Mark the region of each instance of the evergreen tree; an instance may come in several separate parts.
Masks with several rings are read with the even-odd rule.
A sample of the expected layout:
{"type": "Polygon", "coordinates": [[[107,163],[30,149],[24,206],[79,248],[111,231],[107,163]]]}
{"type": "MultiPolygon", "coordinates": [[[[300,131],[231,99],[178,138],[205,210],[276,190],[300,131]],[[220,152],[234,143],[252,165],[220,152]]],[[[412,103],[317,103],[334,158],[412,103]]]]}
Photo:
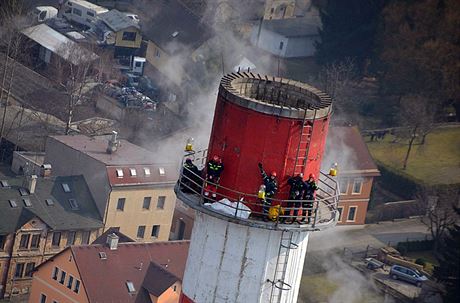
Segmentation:
{"type": "Polygon", "coordinates": [[[318,62],[323,65],[342,61],[347,58],[353,59],[361,71],[366,67],[368,60],[373,56],[375,34],[379,17],[383,4],[384,0],[350,0],[346,1],[340,0],[329,0],[324,8],[320,10],[321,18],[323,25],[319,33],[321,40],[316,45],[316,58],[318,62]]]}
{"type": "MultiPolygon", "coordinates": [[[[444,298],[445,303],[457,302],[460,297],[460,224],[455,224],[453,227],[449,228],[449,231],[443,242],[443,246],[438,256],[439,266],[435,267],[434,276],[446,287],[446,292],[444,298]]],[[[460,216],[460,210],[458,207],[456,211],[460,216]]]]}

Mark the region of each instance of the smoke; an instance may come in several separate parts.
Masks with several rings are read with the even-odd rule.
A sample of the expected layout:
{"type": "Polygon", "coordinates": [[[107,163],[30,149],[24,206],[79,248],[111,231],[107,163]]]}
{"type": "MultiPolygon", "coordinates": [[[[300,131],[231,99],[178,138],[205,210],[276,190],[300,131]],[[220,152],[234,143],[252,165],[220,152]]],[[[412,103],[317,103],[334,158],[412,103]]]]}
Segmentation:
{"type": "MultiPolygon", "coordinates": [[[[253,72],[270,75],[274,73],[278,65],[271,56],[258,50],[249,43],[249,37],[252,29],[252,25],[256,25],[263,12],[265,1],[254,0],[246,1],[242,4],[241,0],[217,0],[215,1],[201,1],[205,6],[200,21],[210,29],[210,39],[197,48],[193,43],[185,45],[172,40],[166,47],[173,55],[168,57],[167,61],[161,73],[184,91],[178,98],[178,105],[184,113],[176,132],[167,137],[154,140],[148,137],[142,138],[142,145],[154,151],[158,161],[177,163],[183,154],[186,139],[192,137],[195,141],[194,147],[198,150],[207,148],[210,134],[219,84],[220,80],[223,75],[234,71],[235,67],[245,58],[257,66],[253,72]]],[[[148,10],[149,1],[143,0],[134,0],[141,22],[155,24],[155,19],[162,11],[148,10]]],[[[165,5],[173,1],[165,1],[165,5]]],[[[180,22],[178,19],[170,22],[180,22]]]]}

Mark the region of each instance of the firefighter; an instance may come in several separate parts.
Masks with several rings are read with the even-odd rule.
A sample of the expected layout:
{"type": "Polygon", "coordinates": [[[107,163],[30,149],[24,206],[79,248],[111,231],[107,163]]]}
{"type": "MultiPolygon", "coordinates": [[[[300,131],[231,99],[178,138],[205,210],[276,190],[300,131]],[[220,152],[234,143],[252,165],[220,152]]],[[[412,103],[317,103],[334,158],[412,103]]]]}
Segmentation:
{"type": "Polygon", "coordinates": [[[188,158],[187,158],[184,164],[183,175],[181,182],[181,187],[182,191],[187,192],[199,192],[199,188],[201,187],[201,172],[195,164],[194,166],[192,159],[188,158]]]}
{"type": "Polygon", "coordinates": [[[207,162],[207,180],[213,183],[218,183],[220,179],[221,174],[224,168],[222,161],[222,160],[219,156],[215,155],[214,155],[212,159],[207,162]]]}
{"type": "Polygon", "coordinates": [[[221,174],[224,168],[222,160],[218,155],[214,155],[212,159],[207,162],[206,169],[206,176],[207,182],[204,189],[204,194],[206,198],[207,202],[214,202],[217,198],[217,186],[220,180],[221,174]],[[213,199],[208,199],[210,195],[213,199]],[[213,182],[215,184],[209,184],[213,182]]]}
{"type": "Polygon", "coordinates": [[[260,162],[258,165],[262,176],[263,185],[265,185],[265,195],[264,199],[262,199],[263,204],[263,208],[264,218],[265,219],[268,214],[271,204],[271,198],[276,194],[278,190],[278,186],[276,178],[276,171],[272,171],[269,177],[263,168],[263,166],[260,162]]]}
{"type": "MultiPolygon", "coordinates": [[[[306,184],[303,180],[303,174],[301,173],[296,176],[294,176],[288,179],[288,184],[290,185],[289,200],[298,200],[298,202],[296,202],[292,201],[288,202],[288,208],[293,209],[293,216],[296,216],[296,214],[301,213],[300,206],[301,208],[301,201],[305,191],[307,189],[307,185],[306,184]]],[[[289,211],[289,215],[291,215],[291,211],[289,211]]],[[[294,223],[293,219],[290,223],[294,223]]]]}
{"type": "Polygon", "coordinates": [[[315,192],[318,188],[317,184],[316,186],[315,176],[314,174],[310,174],[308,180],[305,182],[306,186],[304,193],[302,204],[303,211],[302,218],[301,222],[305,222],[306,219],[308,225],[310,223],[310,219],[312,215],[312,209],[314,201],[315,196],[315,192]]]}

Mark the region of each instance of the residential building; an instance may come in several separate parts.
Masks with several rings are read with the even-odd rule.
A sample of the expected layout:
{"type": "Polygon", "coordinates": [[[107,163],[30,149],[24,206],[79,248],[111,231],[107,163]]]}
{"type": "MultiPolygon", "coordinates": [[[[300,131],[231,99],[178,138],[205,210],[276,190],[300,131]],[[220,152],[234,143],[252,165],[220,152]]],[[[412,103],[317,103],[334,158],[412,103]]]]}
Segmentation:
{"type": "Polygon", "coordinates": [[[312,0],[265,0],[264,20],[280,19],[284,19],[300,17],[313,14],[319,15],[318,9],[313,5],[312,0]]]}
{"type": "Polygon", "coordinates": [[[343,225],[361,225],[365,223],[366,215],[367,211],[374,178],[380,175],[379,171],[371,156],[358,128],[349,126],[339,127],[330,127],[325,158],[322,163],[325,170],[334,162],[338,163],[338,177],[340,192],[340,197],[338,206],[339,214],[339,219],[338,224],[343,225]]]}
{"type": "Polygon", "coordinates": [[[188,241],[161,242],[149,243],[118,243],[117,235],[108,235],[106,244],[98,244],[86,246],[71,246],[37,268],[33,275],[32,291],[29,302],[86,302],[90,303],[103,302],[170,303],[179,302],[182,282],[189,245],[188,241]]]}
{"type": "Polygon", "coordinates": [[[211,32],[207,26],[200,21],[202,20],[186,7],[179,0],[170,0],[168,1],[150,1],[145,7],[145,12],[139,12],[140,17],[143,21],[142,32],[148,42],[146,53],[146,60],[150,64],[164,76],[176,85],[181,86],[184,81],[188,80],[188,75],[182,67],[189,62],[177,62],[175,55],[180,54],[183,59],[190,55],[206,41],[210,38],[211,32]],[[143,17],[143,14],[147,13],[154,12],[155,17],[147,16],[143,17]]]}
{"type": "Polygon", "coordinates": [[[322,27],[320,18],[319,17],[309,17],[282,19],[264,20],[254,26],[251,35],[251,43],[256,46],[274,55],[285,58],[302,57],[306,57],[313,56],[315,52],[315,42],[319,40],[319,29],[322,27]]]}
{"type": "Polygon", "coordinates": [[[82,174],[87,182],[105,226],[105,230],[111,227],[115,227],[131,238],[143,242],[168,240],[176,198],[173,188],[177,180],[177,167],[173,164],[164,164],[156,163],[154,154],[125,140],[117,140],[116,133],[108,140],[104,137],[88,137],[83,135],[65,136],[52,136],[47,139],[45,162],[51,164],[55,175],[71,175],[82,174]]]}
{"type": "Polygon", "coordinates": [[[28,293],[31,285],[32,272],[35,267],[53,256],[69,245],[78,244],[88,244],[95,240],[103,226],[102,221],[90,192],[85,181],[82,176],[72,176],[49,178],[42,178],[34,175],[24,176],[15,176],[7,167],[0,167],[0,298],[14,296],[28,293]]]}
{"type": "MultiPolygon", "coordinates": [[[[115,55],[132,55],[136,50],[140,48],[142,40],[142,37],[139,24],[125,14],[115,9],[109,11],[99,15],[99,20],[106,26],[106,30],[102,29],[105,33],[107,30],[112,32],[114,36],[115,55]]],[[[97,25],[103,27],[98,21],[97,25]]]]}
{"type": "Polygon", "coordinates": [[[41,24],[24,29],[22,32],[29,40],[33,41],[33,46],[30,51],[34,56],[47,64],[55,65],[61,59],[76,66],[87,62],[91,62],[99,58],[96,54],[81,46],[72,40],[43,23],[41,24]]]}

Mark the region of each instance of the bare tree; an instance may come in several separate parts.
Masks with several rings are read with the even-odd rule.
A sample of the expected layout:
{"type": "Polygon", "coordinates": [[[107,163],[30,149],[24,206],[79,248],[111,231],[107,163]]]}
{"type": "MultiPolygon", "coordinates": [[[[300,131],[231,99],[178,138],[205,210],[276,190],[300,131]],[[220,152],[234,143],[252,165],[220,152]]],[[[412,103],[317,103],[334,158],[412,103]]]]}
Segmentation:
{"type": "Polygon", "coordinates": [[[77,105],[81,104],[85,88],[90,80],[91,72],[96,55],[90,51],[73,43],[69,42],[60,47],[56,52],[57,56],[51,67],[54,71],[54,79],[61,87],[64,91],[67,98],[66,111],[66,125],[65,134],[69,134],[74,115],[74,112],[77,105]]]}
{"type": "Polygon", "coordinates": [[[23,47],[24,36],[21,34],[21,30],[32,24],[31,22],[27,17],[22,15],[24,12],[24,6],[22,0],[4,0],[0,9],[0,50],[3,54],[2,62],[3,68],[1,75],[0,103],[3,107],[0,129],[0,144],[4,136],[5,122],[15,76],[17,60],[22,55],[27,54],[23,47]]]}
{"type": "Polygon", "coordinates": [[[440,246],[441,241],[447,230],[453,226],[458,221],[459,217],[455,209],[458,205],[460,197],[458,188],[436,189],[431,189],[421,188],[416,195],[417,204],[421,209],[425,210],[425,216],[422,217],[422,221],[428,228],[434,241],[434,251],[437,252],[440,246]]]}
{"type": "Polygon", "coordinates": [[[398,133],[400,136],[408,138],[408,148],[404,159],[403,166],[404,171],[407,168],[409,157],[416,138],[422,138],[420,143],[424,144],[426,136],[433,130],[435,126],[434,121],[436,112],[432,104],[431,100],[425,97],[417,95],[412,95],[401,98],[401,106],[399,116],[402,126],[405,126],[404,131],[398,133]]]}

